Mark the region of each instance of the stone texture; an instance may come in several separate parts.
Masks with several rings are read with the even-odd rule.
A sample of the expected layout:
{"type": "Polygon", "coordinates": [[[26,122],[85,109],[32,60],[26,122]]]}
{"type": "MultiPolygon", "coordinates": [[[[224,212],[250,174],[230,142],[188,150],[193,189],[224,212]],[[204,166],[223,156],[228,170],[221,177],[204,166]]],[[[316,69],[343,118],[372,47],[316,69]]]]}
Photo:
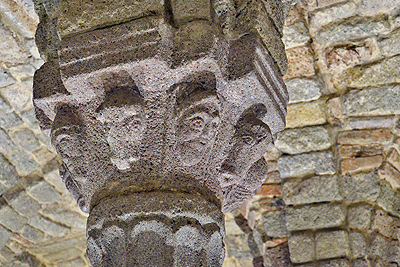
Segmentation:
{"type": "Polygon", "coordinates": [[[333,154],[329,151],[322,152],[317,152],[306,154],[302,154],[291,156],[283,156],[279,158],[278,162],[280,173],[282,178],[299,177],[316,174],[318,175],[335,174],[336,170],[333,160],[333,154]]]}
{"type": "Polygon", "coordinates": [[[319,29],[329,24],[349,17],[355,14],[357,8],[356,4],[352,2],[348,2],[343,4],[320,10],[310,13],[310,30],[314,33],[319,29]]]}
{"type": "Polygon", "coordinates": [[[11,138],[15,143],[19,145],[24,149],[30,151],[36,150],[40,147],[40,143],[39,142],[35,136],[29,129],[25,128],[21,129],[18,129],[14,131],[10,134],[11,138]]]}
{"type": "MultiPolygon", "coordinates": [[[[400,111],[400,85],[394,85],[385,87],[365,89],[361,91],[352,91],[345,95],[344,100],[345,113],[351,116],[366,116],[383,115],[387,115],[398,114],[400,111]]],[[[379,78],[380,79],[384,80],[385,79],[379,78]]]]}
{"type": "Polygon", "coordinates": [[[372,201],[376,201],[380,193],[379,177],[375,172],[365,173],[345,176],[339,179],[339,187],[341,194],[346,200],[351,201],[364,201],[368,200],[372,201]]]}
{"type": "Polygon", "coordinates": [[[0,87],[4,87],[13,84],[15,81],[12,76],[8,73],[2,68],[0,68],[0,87]]]}
{"type": "Polygon", "coordinates": [[[320,9],[324,8],[340,3],[345,2],[345,0],[324,0],[320,1],[314,0],[303,0],[300,2],[302,2],[308,11],[312,11],[316,9],[320,9]]]}
{"type": "Polygon", "coordinates": [[[0,93],[16,110],[21,111],[28,108],[32,105],[31,95],[28,93],[27,88],[23,87],[20,83],[15,83],[11,85],[6,87],[0,88],[0,93]]]}
{"type": "Polygon", "coordinates": [[[2,62],[7,62],[13,64],[23,63],[28,57],[28,55],[25,50],[18,42],[16,37],[4,24],[0,22],[0,57],[2,62]]]}
{"type": "Polygon", "coordinates": [[[301,127],[313,125],[318,125],[323,124],[327,121],[326,114],[326,106],[324,102],[318,101],[313,101],[315,102],[293,104],[288,106],[288,111],[286,119],[286,127],[289,128],[301,127]]]}
{"type": "Polygon", "coordinates": [[[385,180],[389,183],[394,190],[398,190],[396,189],[400,188],[400,172],[394,168],[389,164],[384,164],[378,171],[378,172],[380,179],[385,180]]]}
{"type": "Polygon", "coordinates": [[[283,199],[287,205],[297,205],[324,202],[338,201],[342,199],[340,194],[338,185],[337,176],[316,176],[311,178],[300,180],[292,180],[286,181],[283,185],[283,199]]]}
{"type": "Polygon", "coordinates": [[[321,97],[323,88],[319,81],[313,80],[296,78],[285,82],[289,95],[289,104],[292,104],[300,102],[305,102],[319,99],[321,97]]]}
{"type": "MultiPolygon", "coordinates": [[[[348,69],[341,73],[337,80],[343,81],[348,87],[357,88],[372,86],[384,85],[394,83],[400,83],[400,71],[397,67],[400,63],[400,56],[396,56],[374,63],[375,64],[357,66],[348,69]]],[[[386,90],[396,90],[395,86],[392,87],[386,90]]],[[[379,107],[378,103],[374,103],[379,107]]]]}
{"type": "Polygon", "coordinates": [[[345,145],[339,146],[339,153],[342,158],[352,158],[369,157],[383,154],[383,146],[380,144],[373,144],[371,145],[362,145],[364,146],[356,145],[345,145]]]}
{"type": "Polygon", "coordinates": [[[316,240],[316,259],[326,259],[339,257],[343,256],[347,256],[350,254],[350,250],[349,245],[348,236],[346,231],[333,231],[329,232],[325,232],[317,233],[315,238],[316,240]]]}
{"type": "Polygon", "coordinates": [[[319,151],[328,149],[331,145],[331,139],[328,132],[327,127],[308,127],[297,129],[288,129],[278,135],[275,145],[281,152],[288,154],[297,154],[309,152],[314,151],[319,151]]]}
{"type": "Polygon", "coordinates": [[[383,161],[383,157],[379,155],[377,156],[368,157],[356,158],[346,159],[342,160],[341,165],[341,169],[343,174],[353,174],[361,172],[368,172],[376,170],[380,167],[383,161]]]}
{"type": "Polygon", "coordinates": [[[14,232],[17,232],[22,229],[23,225],[27,222],[27,219],[20,215],[12,209],[10,207],[6,206],[3,205],[0,209],[0,224],[1,224],[8,229],[14,232]]]}
{"type": "Polygon", "coordinates": [[[69,229],[61,225],[57,224],[38,215],[36,216],[29,219],[29,224],[34,227],[52,236],[57,237],[62,237],[66,235],[69,229]]]}
{"type": "Polygon", "coordinates": [[[322,30],[318,32],[315,36],[318,43],[329,43],[358,38],[365,37],[375,34],[389,32],[390,26],[388,20],[383,20],[383,19],[375,21],[373,20],[369,20],[365,18],[356,17],[340,23],[336,23],[329,25],[322,30]]]}
{"type": "Polygon", "coordinates": [[[274,212],[268,212],[263,215],[263,223],[266,230],[267,235],[270,237],[283,237],[287,236],[286,224],[285,219],[285,214],[281,211],[276,211],[274,212]]]}
{"type": "Polygon", "coordinates": [[[350,232],[349,235],[349,241],[351,253],[351,257],[356,258],[364,258],[367,254],[367,241],[363,234],[356,232],[350,232]]]}
{"type": "Polygon", "coordinates": [[[292,262],[295,263],[299,263],[311,261],[315,259],[314,240],[315,239],[311,236],[313,235],[305,234],[294,234],[296,235],[292,235],[289,239],[289,243],[290,257],[292,262]]]}
{"type": "Polygon", "coordinates": [[[12,196],[9,198],[6,197],[7,202],[9,203],[11,207],[17,211],[20,214],[26,217],[32,217],[36,215],[40,209],[41,207],[39,203],[38,203],[30,197],[24,192],[20,192],[16,196],[12,196]]]}
{"type": "Polygon", "coordinates": [[[283,27],[283,36],[282,40],[285,45],[285,49],[289,49],[298,46],[306,45],[310,40],[310,36],[308,30],[303,22],[297,22],[299,23],[291,24],[293,25],[283,27]]]}
{"type": "Polygon", "coordinates": [[[398,233],[400,226],[400,219],[398,218],[387,215],[384,211],[378,209],[375,213],[374,219],[372,225],[372,229],[386,237],[390,238],[391,239],[398,239],[398,233]]]}
{"type": "Polygon", "coordinates": [[[372,212],[372,207],[368,205],[359,205],[361,206],[357,206],[349,207],[348,214],[348,221],[349,227],[361,230],[368,230],[370,227],[372,212]]]}
{"type": "Polygon", "coordinates": [[[355,131],[345,132],[339,133],[338,139],[338,143],[343,145],[347,144],[356,145],[367,145],[374,144],[387,143],[392,140],[392,136],[390,130],[386,129],[379,129],[377,130],[367,130],[355,131]]]}
{"type": "Polygon", "coordinates": [[[288,207],[286,214],[287,229],[290,231],[296,231],[310,229],[321,229],[325,228],[341,226],[344,222],[346,214],[345,210],[341,206],[329,204],[320,204],[318,205],[308,206],[293,208],[288,207]]]}
{"type": "Polygon", "coordinates": [[[378,41],[378,45],[383,54],[388,57],[400,54],[400,29],[398,29],[387,36],[383,38],[378,41]]]}
{"type": "Polygon", "coordinates": [[[349,123],[349,127],[350,127],[355,130],[373,128],[390,128],[393,126],[394,122],[394,118],[392,117],[369,117],[367,118],[354,118],[350,119],[349,123]]]}
{"type": "Polygon", "coordinates": [[[0,251],[7,243],[7,242],[12,235],[12,233],[6,229],[4,227],[0,226],[0,251]]]}
{"type": "Polygon", "coordinates": [[[367,16],[383,13],[389,14],[390,12],[398,7],[400,3],[398,0],[384,0],[380,1],[376,0],[362,0],[359,6],[359,12],[364,15],[367,16]]]}
{"type": "Polygon", "coordinates": [[[46,204],[51,203],[56,201],[60,198],[60,194],[51,186],[47,183],[43,181],[35,185],[30,188],[29,187],[28,193],[36,200],[40,203],[44,203],[46,204]]]}
{"type": "Polygon", "coordinates": [[[381,192],[377,201],[377,204],[381,207],[386,211],[391,213],[396,216],[400,217],[400,193],[397,191],[395,192],[388,183],[384,183],[386,184],[382,184],[380,189],[381,192]]]}
{"type": "Polygon", "coordinates": [[[299,77],[312,77],[315,73],[314,62],[311,50],[309,47],[298,47],[287,50],[286,52],[288,59],[288,69],[284,78],[289,79],[299,77]]]}

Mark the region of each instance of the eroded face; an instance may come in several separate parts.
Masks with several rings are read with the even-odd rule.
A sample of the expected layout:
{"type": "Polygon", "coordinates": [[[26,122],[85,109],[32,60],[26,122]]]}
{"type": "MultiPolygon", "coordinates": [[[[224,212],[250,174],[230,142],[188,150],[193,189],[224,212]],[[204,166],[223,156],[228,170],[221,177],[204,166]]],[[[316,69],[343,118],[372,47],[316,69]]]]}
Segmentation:
{"type": "Polygon", "coordinates": [[[220,121],[219,114],[218,105],[216,105],[217,99],[215,96],[211,96],[191,104],[188,108],[183,110],[177,121],[177,132],[176,132],[178,143],[177,147],[180,158],[183,163],[187,165],[197,164],[203,157],[207,150],[211,147],[215,140],[215,138],[220,121]]]}

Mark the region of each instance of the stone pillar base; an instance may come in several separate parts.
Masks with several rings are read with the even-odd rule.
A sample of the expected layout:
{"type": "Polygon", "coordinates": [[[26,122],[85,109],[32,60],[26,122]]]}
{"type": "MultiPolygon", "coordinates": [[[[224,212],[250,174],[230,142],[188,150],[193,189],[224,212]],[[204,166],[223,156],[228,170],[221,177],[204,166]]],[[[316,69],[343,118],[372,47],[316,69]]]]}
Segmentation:
{"type": "Polygon", "coordinates": [[[217,206],[195,195],[173,192],[142,192],[103,200],[91,210],[87,225],[88,248],[87,253],[93,266],[152,266],[157,267],[166,266],[206,266],[215,267],[222,266],[224,255],[224,216],[217,206]]]}

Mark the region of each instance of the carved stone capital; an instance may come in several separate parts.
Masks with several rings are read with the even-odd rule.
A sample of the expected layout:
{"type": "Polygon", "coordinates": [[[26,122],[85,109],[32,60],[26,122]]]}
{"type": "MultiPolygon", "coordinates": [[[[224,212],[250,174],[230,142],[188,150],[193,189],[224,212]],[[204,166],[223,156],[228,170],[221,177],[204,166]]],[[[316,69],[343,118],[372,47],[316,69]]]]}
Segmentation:
{"type": "Polygon", "coordinates": [[[53,144],[64,163],[60,169],[62,179],[82,210],[90,214],[88,225],[89,255],[95,266],[150,266],[145,263],[152,257],[158,257],[159,249],[165,249],[165,266],[221,266],[223,256],[223,226],[222,213],[233,209],[254,193],[266,178],[267,168],[263,154],[272,147],[276,133],[284,129],[288,97],[281,73],[285,68],[284,48],[280,38],[283,12],[280,5],[272,1],[171,1],[161,2],[154,0],[110,2],[104,1],[68,1],[38,0],[36,6],[41,19],[36,38],[41,53],[48,60],[34,75],[34,106],[43,131],[49,135],[53,144]],[[155,248],[143,254],[146,242],[155,248]],[[193,236],[193,240],[186,240],[183,236],[193,236]]]}

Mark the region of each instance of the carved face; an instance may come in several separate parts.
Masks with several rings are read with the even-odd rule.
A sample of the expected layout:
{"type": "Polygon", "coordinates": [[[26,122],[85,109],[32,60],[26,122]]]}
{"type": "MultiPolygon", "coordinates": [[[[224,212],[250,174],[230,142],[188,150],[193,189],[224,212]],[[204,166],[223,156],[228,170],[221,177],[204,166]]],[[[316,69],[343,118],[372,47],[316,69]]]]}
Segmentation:
{"type": "MultiPolygon", "coordinates": [[[[256,113],[265,113],[267,111],[256,108],[256,112],[254,112],[255,107],[251,107],[250,109],[245,111],[238,121],[235,127],[235,132],[232,139],[232,146],[227,158],[221,167],[221,172],[227,184],[231,183],[245,176],[246,173],[252,164],[263,155],[272,141],[272,136],[269,127],[257,117],[262,115],[256,113]]],[[[266,108],[262,104],[264,110],[266,108]]]]}
{"type": "Polygon", "coordinates": [[[140,160],[140,146],[146,127],[146,122],[144,112],[144,101],[142,97],[134,86],[126,86],[128,87],[116,88],[108,92],[105,100],[99,108],[98,119],[105,124],[108,130],[107,137],[107,141],[111,149],[111,161],[118,169],[122,170],[130,168],[132,164],[140,160]]]}
{"type": "Polygon", "coordinates": [[[193,165],[201,161],[206,152],[210,149],[215,140],[216,133],[219,126],[220,120],[219,114],[220,110],[220,104],[214,91],[208,91],[199,84],[189,82],[180,84],[175,90],[177,91],[177,104],[175,113],[177,117],[176,122],[177,151],[180,159],[183,164],[188,166],[193,165]]]}

